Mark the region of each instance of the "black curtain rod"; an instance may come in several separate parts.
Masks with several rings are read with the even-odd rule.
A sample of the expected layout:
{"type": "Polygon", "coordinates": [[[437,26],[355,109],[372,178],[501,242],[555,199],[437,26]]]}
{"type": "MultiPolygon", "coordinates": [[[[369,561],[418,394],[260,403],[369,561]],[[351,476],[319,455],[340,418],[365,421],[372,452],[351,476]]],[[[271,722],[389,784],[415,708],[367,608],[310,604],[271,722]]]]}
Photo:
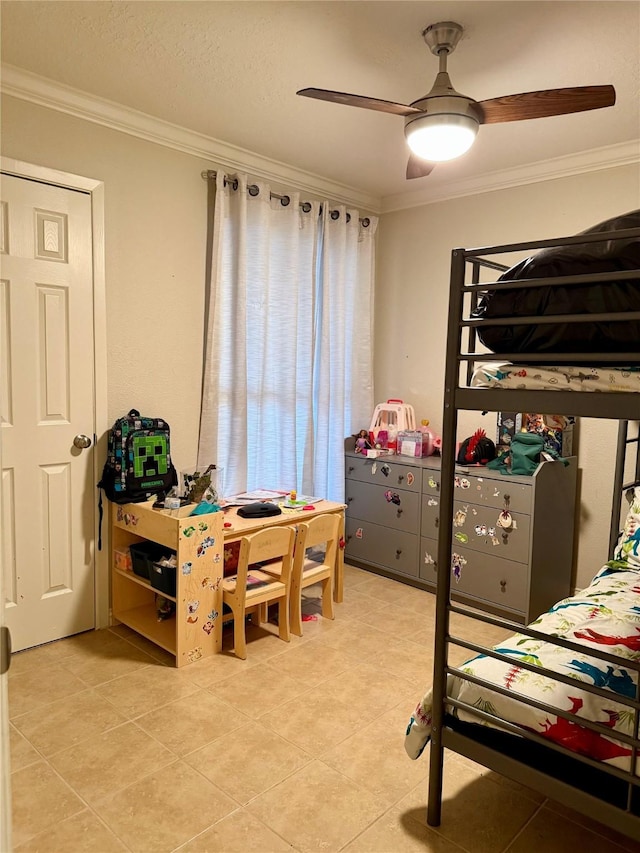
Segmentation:
{"type": "MultiPolygon", "coordinates": [[[[270,191],[270,199],[279,199],[282,206],[288,206],[291,200],[288,195],[279,195],[270,191]]],[[[256,184],[248,184],[247,189],[248,193],[254,197],[259,195],[260,189],[256,184]]],[[[225,177],[224,181],[225,185],[231,185],[235,191],[238,187],[238,180],[235,178],[229,178],[225,177]]],[[[307,213],[311,211],[312,207],[311,202],[306,201],[298,203],[303,212],[307,213]]],[[[208,170],[201,173],[204,180],[216,177],[218,173],[214,170],[208,170]]],[[[367,216],[359,219],[360,224],[365,228],[370,225],[370,220],[367,216]]],[[[330,215],[333,220],[338,219],[340,214],[339,210],[331,210],[330,215]]],[[[351,219],[351,215],[347,212],[346,217],[348,223],[351,219]]],[[[324,210],[320,204],[320,213],[324,210]]]]}

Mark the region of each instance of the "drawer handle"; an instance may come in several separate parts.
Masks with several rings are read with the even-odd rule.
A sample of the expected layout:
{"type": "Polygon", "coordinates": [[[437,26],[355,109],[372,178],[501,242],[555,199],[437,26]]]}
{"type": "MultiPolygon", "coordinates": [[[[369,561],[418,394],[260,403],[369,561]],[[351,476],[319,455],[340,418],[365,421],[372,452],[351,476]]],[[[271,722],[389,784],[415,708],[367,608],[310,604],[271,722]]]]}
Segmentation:
{"type": "Polygon", "coordinates": [[[398,483],[401,483],[403,480],[405,475],[404,474],[400,474],[398,477],[398,483]]]}
{"type": "Polygon", "coordinates": [[[396,555],[395,553],[396,559],[399,559],[402,553],[402,550],[400,549],[396,549],[396,555]]]}
{"type": "Polygon", "coordinates": [[[436,517],[434,526],[437,528],[439,527],[439,517],[436,517]]]}
{"type": "Polygon", "coordinates": [[[348,469],[349,474],[355,470],[355,466],[349,466],[348,469]]]}
{"type": "Polygon", "coordinates": [[[403,513],[403,510],[400,508],[399,507],[397,511],[397,515],[398,519],[403,513]]]}
{"type": "Polygon", "coordinates": [[[347,497],[347,503],[351,503],[353,501],[353,497],[349,496],[351,497],[347,497]]]}
{"type": "Polygon", "coordinates": [[[506,592],[507,581],[505,580],[501,580],[500,582],[501,592],[504,593],[506,592]]]}

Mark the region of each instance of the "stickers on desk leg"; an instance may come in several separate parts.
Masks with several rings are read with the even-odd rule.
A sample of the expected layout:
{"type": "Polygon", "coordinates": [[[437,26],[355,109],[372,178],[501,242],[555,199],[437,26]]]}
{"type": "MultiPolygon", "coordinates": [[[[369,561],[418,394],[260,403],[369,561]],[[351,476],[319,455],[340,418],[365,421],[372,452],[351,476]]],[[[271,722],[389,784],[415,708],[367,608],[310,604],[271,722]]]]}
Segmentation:
{"type": "Polygon", "coordinates": [[[117,521],[126,523],[124,525],[135,527],[138,523],[138,516],[132,513],[124,512],[123,508],[118,506],[117,513],[117,521]]]}
{"type": "Polygon", "coordinates": [[[198,620],[199,617],[196,614],[200,604],[200,600],[193,600],[187,602],[187,622],[191,624],[195,624],[198,620]]]}
{"type": "Polygon", "coordinates": [[[215,537],[206,537],[197,547],[197,557],[202,557],[206,552],[209,548],[215,545],[215,537]]]}

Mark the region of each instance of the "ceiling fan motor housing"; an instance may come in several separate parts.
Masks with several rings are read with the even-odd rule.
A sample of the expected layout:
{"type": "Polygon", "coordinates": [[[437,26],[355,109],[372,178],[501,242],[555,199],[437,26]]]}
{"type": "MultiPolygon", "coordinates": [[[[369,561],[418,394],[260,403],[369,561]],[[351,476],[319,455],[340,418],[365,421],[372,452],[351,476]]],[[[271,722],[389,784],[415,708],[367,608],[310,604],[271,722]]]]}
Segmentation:
{"type": "Polygon", "coordinates": [[[453,95],[430,95],[419,101],[413,103],[412,106],[422,111],[417,114],[411,114],[405,118],[405,136],[409,135],[415,122],[421,123],[426,116],[450,116],[456,118],[463,117],[463,121],[470,125],[475,124],[476,128],[482,123],[482,111],[475,100],[462,95],[455,94],[453,95]]]}
{"type": "Polygon", "coordinates": [[[428,26],[422,33],[424,40],[432,52],[437,55],[443,52],[449,54],[454,51],[463,34],[463,27],[459,24],[455,22],[447,21],[428,26]]]}
{"type": "Polygon", "coordinates": [[[411,123],[422,118],[426,115],[444,115],[467,116],[476,121],[478,125],[482,123],[482,110],[474,99],[456,93],[452,95],[429,95],[419,101],[413,102],[410,106],[420,109],[421,113],[414,113],[405,117],[405,132],[411,123]]]}

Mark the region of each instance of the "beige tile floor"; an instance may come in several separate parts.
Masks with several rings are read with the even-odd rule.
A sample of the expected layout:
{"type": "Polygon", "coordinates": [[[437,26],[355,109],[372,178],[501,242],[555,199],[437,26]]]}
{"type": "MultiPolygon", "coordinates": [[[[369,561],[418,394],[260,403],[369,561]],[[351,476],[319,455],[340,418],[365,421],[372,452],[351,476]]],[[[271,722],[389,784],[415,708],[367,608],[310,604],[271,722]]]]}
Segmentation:
{"type": "MultiPolygon", "coordinates": [[[[434,599],[431,594],[346,566],[345,602],[336,607],[336,621],[306,621],[303,636],[285,644],[267,629],[249,629],[248,659],[240,662],[230,652],[175,670],[172,658],[125,627],[84,634],[14,655],[9,683],[14,853],[94,853],[182,851],[186,853],[279,853],[283,851],[348,851],[352,853],[567,853],[617,853],[640,850],[639,845],[457,755],[446,754],[443,821],[436,830],[425,825],[428,758],[410,761],[403,749],[404,731],[412,710],[431,678],[434,599]]],[[[305,610],[318,612],[313,587],[305,610]]]]}

